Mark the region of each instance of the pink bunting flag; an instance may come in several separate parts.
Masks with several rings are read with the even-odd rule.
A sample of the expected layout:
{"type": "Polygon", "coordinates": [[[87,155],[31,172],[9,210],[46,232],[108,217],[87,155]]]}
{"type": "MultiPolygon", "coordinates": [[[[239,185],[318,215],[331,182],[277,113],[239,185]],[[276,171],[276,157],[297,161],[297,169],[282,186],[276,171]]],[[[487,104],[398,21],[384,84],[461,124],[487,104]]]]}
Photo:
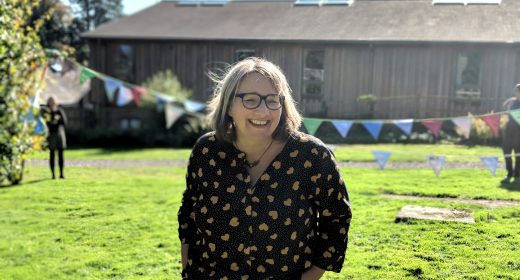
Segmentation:
{"type": "Polygon", "coordinates": [[[134,103],[138,106],[140,106],[142,96],[146,95],[147,94],[147,90],[145,88],[139,87],[135,87],[131,89],[132,94],[134,103]]]}
{"type": "Polygon", "coordinates": [[[438,137],[439,135],[442,124],[442,121],[440,120],[422,120],[421,123],[430,130],[435,137],[438,137]]]}
{"type": "Polygon", "coordinates": [[[493,114],[495,115],[491,115],[481,116],[480,119],[484,121],[488,126],[492,132],[495,137],[498,137],[499,135],[500,121],[500,114],[493,114]]]}

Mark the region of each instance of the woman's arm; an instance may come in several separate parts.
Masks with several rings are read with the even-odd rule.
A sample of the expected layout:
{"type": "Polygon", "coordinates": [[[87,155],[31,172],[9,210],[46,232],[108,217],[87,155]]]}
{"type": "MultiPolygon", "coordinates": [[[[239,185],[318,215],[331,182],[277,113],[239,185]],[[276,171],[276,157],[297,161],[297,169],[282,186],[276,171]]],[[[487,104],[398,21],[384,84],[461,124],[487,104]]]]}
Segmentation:
{"type": "Polygon", "coordinates": [[[188,261],[188,256],[189,244],[182,244],[181,249],[181,258],[182,268],[183,270],[186,266],[188,261]]]}
{"type": "Polygon", "coordinates": [[[312,267],[305,271],[302,275],[301,280],[317,280],[321,278],[325,272],[326,271],[316,266],[312,266],[312,267]]]}

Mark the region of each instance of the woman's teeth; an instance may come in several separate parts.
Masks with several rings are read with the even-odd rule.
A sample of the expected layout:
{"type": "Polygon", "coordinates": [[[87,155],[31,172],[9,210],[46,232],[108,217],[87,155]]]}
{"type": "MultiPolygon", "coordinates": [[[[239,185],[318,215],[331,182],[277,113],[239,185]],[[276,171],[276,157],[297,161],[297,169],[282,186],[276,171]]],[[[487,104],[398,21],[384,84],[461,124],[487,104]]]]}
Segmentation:
{"type": "Polygon", "coordinates": [[[255,120],[250,120],[251,123],[255,125],[265,125],[269,122],[267,121],[263,120],[265,121],[255,120]]]}

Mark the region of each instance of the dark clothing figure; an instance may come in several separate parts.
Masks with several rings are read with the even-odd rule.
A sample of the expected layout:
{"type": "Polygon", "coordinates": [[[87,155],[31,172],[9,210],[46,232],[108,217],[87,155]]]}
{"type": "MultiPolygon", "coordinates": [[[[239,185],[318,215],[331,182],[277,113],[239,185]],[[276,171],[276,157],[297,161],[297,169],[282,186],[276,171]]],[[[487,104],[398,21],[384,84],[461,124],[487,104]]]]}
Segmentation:
{"type": "MultiPolygon", "coordinates": [[[[505,180],[509,181],[514,176],[516,181],[520,179],[520,125],[510,116],[505,128],[503,142],[503,151],[505,158],[507,172],[507,176],[505,180]],[[515,165],[513,169],[513,156],[515,159],[515,165]]],[[[520,109],[520,100],[516,97],[506,101],[507,110],[513,110],[520,109]]]]}
{"type": "Polygon", "coordinates": [[[49,134],[47,139],[50,152],[49,162],[52,174],[52,178],[55,179],[55,151],[58,151],[58,161],[60,172],[60,178],[64,178],[63,170],[64,168],[64,159],[63,150],[66,149],[66,142],[65,127],[67,123],[67,119],[64,111],[60,108],[53,110],[49,107],[46,107],[43,111],[43,117],[46,122],[48,129],[49,134]]]}
{"type": "Polygon", "coordinates": [[[183,279],[301,279],[301,274],[312,265],[339,273],[343,264],[347,245],[350,222],[352,215],[347,190],[332,154],[322,142],[315,137],[299,133],[290,138],[281,152],[273,160],[256,183],[252,185],[244,160],[246,155],[232,145],[217,141],[213,132],[200,138],[193,150],[187,172],[187,186],[178,215],[180,240],[185,244],[189,244],[188,264],[182,273],[183,279]]]}

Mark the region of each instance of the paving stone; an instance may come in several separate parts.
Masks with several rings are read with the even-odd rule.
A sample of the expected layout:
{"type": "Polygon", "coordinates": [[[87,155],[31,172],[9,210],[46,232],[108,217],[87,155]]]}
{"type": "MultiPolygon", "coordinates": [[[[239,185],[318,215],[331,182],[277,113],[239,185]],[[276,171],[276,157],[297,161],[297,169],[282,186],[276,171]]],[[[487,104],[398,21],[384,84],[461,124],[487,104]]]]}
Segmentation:
{"type": "Polygon", "coordinates": [[[410,219],[429,220],[453,221],[457,222],[468,223],[475,223],[474,219],[471,212],[467,211],[442,208],[427,207],[412,205],[405,205],[400,211],[396,217],[396,222],[404,222],[410,219]]]}

